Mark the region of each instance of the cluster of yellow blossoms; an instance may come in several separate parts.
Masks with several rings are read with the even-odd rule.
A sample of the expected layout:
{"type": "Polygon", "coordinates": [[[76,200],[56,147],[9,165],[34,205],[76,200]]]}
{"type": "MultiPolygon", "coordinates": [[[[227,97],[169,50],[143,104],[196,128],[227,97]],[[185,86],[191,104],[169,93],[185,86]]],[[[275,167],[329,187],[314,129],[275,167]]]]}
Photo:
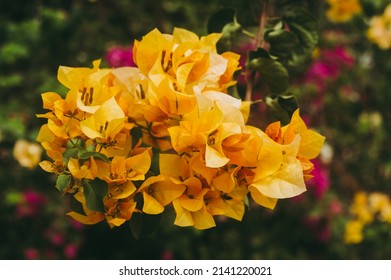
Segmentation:
{"type": "Polygon", "coordinates": [[[345,243],[360,243],[364,238],[363,230],[366,225],[368,225],[374,221],[377,220],[391,224],[391,201],[389,196],[383,193],[375,192],[373,193],[359,192],[354,195],[353,203],[350,210],[352,215],[353,215],[354,219],[349,221],[346,225],[345,234],[345,243]]]}
{"type": "Polygon", "coordinates": [[[353,17],[361,13],[362,12],[362,8],[359,0],[327,0],[328,5],[329,5],[328,9],[326,13],[327,17],[331,22],[340,23],[346,22],[350,21],[353,17]]]}
{"type": "Polygon", "coordinates": [[[173,206],[176,214],[175,224],[179,226],[193,226],[199,230],[215,226],[214,215],[223,215],[238,220],[243,219],[248,193],[256,203],[267,208],[274,208],[278,199],[297,196],[306,190],[305,179],[310,178],[313,165],[310,160],[318,156],[325,138],[307,127],[296,110],[289,125],[281,126],[279,122],[270,124],[265,131],[246,124],[250,105],[227,94],[227,88],[235,84],[232,76],[239,68],[239,55],[231,52],[217,53],[216,44],[221,34],[210,34],[201,38],[187,30],[176,28],[172,34],[163,34],[155,29],[134,44],[134,60],[137,66],[111,69],[99,69],[100,61],[95,61],[92,68],[81,68],[59,67],[58,80],[69,90],[65,98],[54,92],[42,93],[43,107],[50,111],[37,117],[47,118],[47,123],[42,126],[37,139],[42,144],[51,160],[39,163],[43,169],[62,177],[63,192],[72,194],[83,205],[84,213],[70,212],[70,216],[83,223],[92,224],[105,220],[111,227],[118,226],[131,219],[133,212],[152,215],[162,213],[166,207],[173,206]],[[95,203],[102,203],[103,207],[99,210],[95,203]],[[91,203],[91,196],[99,201],[91,203]]]}
{"type": "Polygon", "coordinates": [[[370,21],[370,26],[367,33],[368,38],[376,44],[382,49],[391,49],[391,4],[389,4],[382,15],[372,17],[370,21]]]}

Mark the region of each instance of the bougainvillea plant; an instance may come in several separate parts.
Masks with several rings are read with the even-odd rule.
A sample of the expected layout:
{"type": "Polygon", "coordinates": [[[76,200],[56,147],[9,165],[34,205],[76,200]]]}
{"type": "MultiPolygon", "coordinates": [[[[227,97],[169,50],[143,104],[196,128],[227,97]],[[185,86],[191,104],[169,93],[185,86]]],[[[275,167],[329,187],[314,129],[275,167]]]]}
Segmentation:
{"type": "Polygon", "coordinates": [[[247,123],[250,112],[252,86],[262,84],[266,102],[281,109],[293,99],[287,95],[288,73],[301,58],[310,54],[316,40],[313,18],[303,10],[285,10],[279,20],[268,20],[269,8],[264,4],[260,22],[261,36],[254,35],[256,49],[250,52],[244,70],[239,64],[239,54],[225,50],[236,33],[246,33],[231,11],[225,10],[218,15],[220,27],[210,22],[208,35],[200,37],[193,32],[175,27],[172,34],[163,34],[156,28],[134,43],[133,52],[134,67],[101,68],[99,60],[94,61],[92,68],[59,66],[58,81],[68,89],[65,98],[54,92],[42,93],[43,107],[49,112],[37,116],[48,120],[41,128],[37,139],[45,149],[49,160],[42,161],[39,166],[57,176],[56,186],[61,193],[69,195],[79,206],[68,213],[74,220],[91,225],[105,220],[112,227],[120,226],[135,216],[157,216],[171,206],[175,212],[174,225],[206,229],[216,226],[214,216],[222,215],[241,221],[249,202],[273,209],[279,199],[290,198],[306,191],[305,181],[310,178],[313,167],[312,159],[317,158],[325,138],[307,126],[300,116],[298,107],[287,112],[288,120],[272,122],[264,130],[247,123]],[[241,71],[246,78],[248,88],[243,101],[234,90],[236,74],[241,71]],[[289,39],[289,52],[282,46],[289,39]],[[299,42],[305,35],[307,40],[299,42]],[[223,32],[215,32],[216,27],[223,32]]]}

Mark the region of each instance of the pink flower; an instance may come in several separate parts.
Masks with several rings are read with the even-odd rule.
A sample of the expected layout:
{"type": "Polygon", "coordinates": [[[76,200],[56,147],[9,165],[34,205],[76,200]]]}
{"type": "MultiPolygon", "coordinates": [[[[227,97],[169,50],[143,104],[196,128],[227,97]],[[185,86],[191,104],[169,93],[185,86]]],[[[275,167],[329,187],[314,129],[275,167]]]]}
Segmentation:
{"type": "Polygon", "coordinates": [[[173,259],[173,255],[172,251],[167,250],[163,252],[162,255],[162,259],[165,260],[171,260],[173,259]]]}
{"type": "Polygon", "coordinates": [[[24,253],[25,259],[32,260],[40,259],[39,258],[39,253],[37,249],[33,248],[28,248],[24,250],[24,253]]]}
{"type": "Polygon", "coordinates": [[[77,255],[78,249],[78,245],[76,244],[71,244],[73,243],[66,245],[64,249],[64,254],[67,259],[75,259],[77,255]]]}
{"type": "Polygon", "coordinates": [[[311,189],[314,195],[318,200],[322,199],[329,188],[330,182],[329,177],[329,173],[327,169],[323,167],[320,161],[315,159],[313,162],[314,166],[314,170],[312,171],[312,175],[314,176],[311,180],[307,182],[309,189],[311,189]]]}
{"type": "Polygon", "coordinates": [[[135,66],[135,64],[133,60],[133,48],[132,46],[130,47],[113,47],[108,50],[106,57],[106,61],[109,66],[114,68],[118,67],[131,66],[135,66]]]}
{"type": "Polygon", "coordinates": [[[330,214],[335,215],[341,214],[343,211],[343,207],[341,203],[341,202],[336,199],[330,202],[329,207],[330,214]]]}
{"type": "Polygon", "coordinates": [[[327,49],[323,50],[323,59],[324,61],[328,61],[334,63],[335,65],[339,65],[343,67],[350,67],[354,66],[355,62],[356,62],[354,57],[350,54],[344,46],[336,46],[335,48],[331,49],[327,49]]]}
{"type": "Polygon", "coordinates": [[[46,203],[47,199],[44,195],[34,191],[28,190],[23,193],[23,198],[22,202],[18,205],[16,210],[18,218],[19,217],[30,217],[37,216],[40,212],[43,207],[46,203]]]}
{"type": "Polygon", "coordinates": [[[51,234],[50,238],[50,242],[55,246],[60,246],[64,243],[65,239],[64,235],[60,233],[55,233],[51,234]]]}
{"type": "Polygon", "coordinates": [[[344,46],[338,46],[328,49],[322,49],[318,57],[309,68],[301,83],[314,85],[319,93],[319,95],[314,105],[319,108],[323,103],[323,94],[326,89],[327,83],[336,79],[342,74],[344,70],[353,67],[356,61],[354,57],[350,54],[344,46]]]}

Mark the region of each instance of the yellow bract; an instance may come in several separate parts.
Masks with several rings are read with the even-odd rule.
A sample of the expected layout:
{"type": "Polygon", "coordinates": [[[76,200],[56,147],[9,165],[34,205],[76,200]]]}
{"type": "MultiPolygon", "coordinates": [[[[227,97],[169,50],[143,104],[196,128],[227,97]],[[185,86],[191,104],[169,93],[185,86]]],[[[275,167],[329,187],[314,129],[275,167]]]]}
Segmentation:
{"type": "Polygon", "coordinates": [[[368,225],[375,221],[391,223],[391,200],[389,195],[382,193],[378,192],[368,193],[361,191],[354,194],[352,205],[350,207],[350,211],[352,215],[352,219],[348,221],[345,227],[345,243],[358,243],[362,242],[365,238],[364,233],[364,228],[368,225]]]}
{"type": "Polygon", "coordinates": [[[359,0],[327,0],[328,5],[329,3],[329,8],[326,13],[329,20],[333,22],[346,22],[350,20],[356,15],[361,13],[362,12],[362,8],[359,0]]]}
{"type": "Polygon", "coordinates": [[[391,49],[391,34],[390,30],[391,22],[391,4],[389,4],[382,15],[371,17],[369,24],[369,28],[367,32],[367,35],[370,40],[379,46],[382,50],[391,49]]]}

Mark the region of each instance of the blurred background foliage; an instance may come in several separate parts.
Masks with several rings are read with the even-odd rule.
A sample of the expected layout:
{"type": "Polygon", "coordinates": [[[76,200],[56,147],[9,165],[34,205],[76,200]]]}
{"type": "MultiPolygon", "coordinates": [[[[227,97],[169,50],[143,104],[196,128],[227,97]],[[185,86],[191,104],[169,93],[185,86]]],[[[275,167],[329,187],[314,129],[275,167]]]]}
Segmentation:
{"type": "MultiPolygon", "coordinates": [[[[112,48],[131,47],[132,42],[156,27],[163,32],[171,32],[174,27],[186,28],[200,35],[206,35],[208,18],[220,9],[230,7],[235,9],[238,22],[244,26],[258,25],[261,1],[209,0],[128,1],[84,0],[55,1],[51,0],[14,1],[0,2],[0,240],[0,259],[332,259],[386,259],[391,257],[390,195],[391,185],[391,102],[391,50],[382,48],[366,37],[371,17],[384,14],[388,0],[344,1],[351,16],[346,20],[328,14],[335,1],[299,1],[279,0],[269,1],[276,7],[287,5],[304,5],[319,21],[319,43],[311,61],[305,62],[302,68],[291,77],[291,91],[296,97],[308,124],[327,137],[325,148],[316,166],[316,176],[308,185],[309,191],[297,198],[288,201],[280,200],[275,210],[271,211],[252,206],[251,211],[247,211],[242,222],[220,219],[216,228],[204,231],[177,227],[172,224],[173,215],[169,212],[153,233],[136,240],[128,227],[110,229],[105,223],[85,227],[67,218],[68,205],[54,187],[54,178],[35,165],[44,156],[34,142],[41,122],[34,114],[42,112],[41,93],[48,91],[65,92],[56,80],[58,65],[91,67],[91,60],[102,58],[103,65],[114,66],[109,55],[112,48]],[[357,14],[348,9],[355,1],[362,9],[357,14]],[[371,194],[379,194],[387,199],[380,200],[371,194]],[[350,227],[352,221],[356,221],[356,227],[350,227]],[[366,212],[367,220],[362,218],[366,212]]],[[[265,104],[253,106],[253,118],[256,122],[265,115],[265,104]]],[[[262,97],[262,92],[254,92],[254,96],[262,97]]]]}

